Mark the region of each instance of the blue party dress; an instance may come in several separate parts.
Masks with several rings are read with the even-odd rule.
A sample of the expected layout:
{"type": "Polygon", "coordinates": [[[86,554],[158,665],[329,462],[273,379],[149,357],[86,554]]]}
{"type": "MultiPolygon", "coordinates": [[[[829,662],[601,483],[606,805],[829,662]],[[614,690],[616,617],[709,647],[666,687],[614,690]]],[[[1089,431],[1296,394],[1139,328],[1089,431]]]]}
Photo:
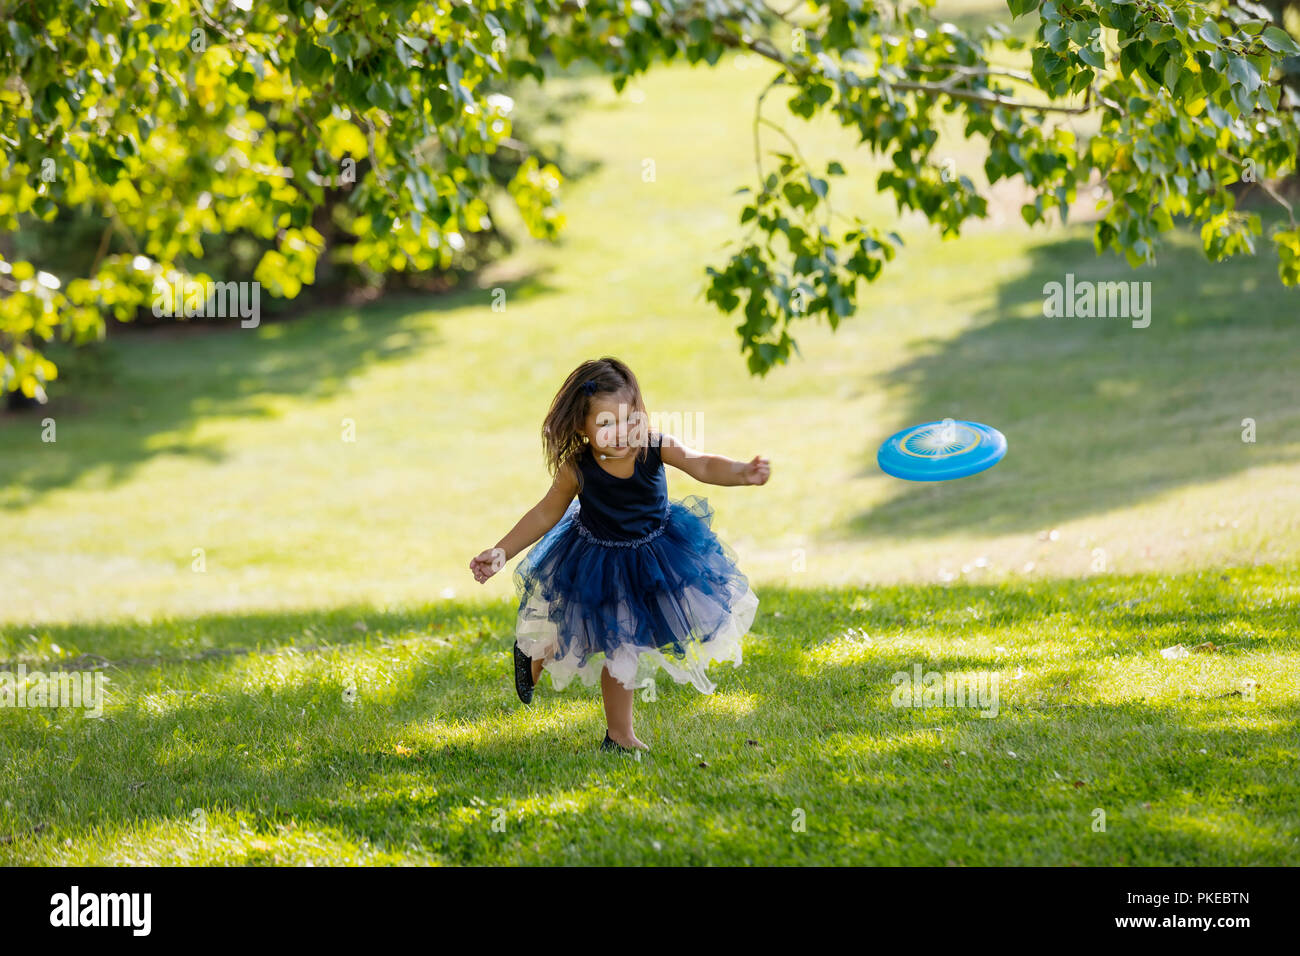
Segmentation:
{"type": "Polygon", "coordinates": [[[637,689],[661,667],[678,683],[690,683],[703,693],[712,693],[716,686],[706,674],[710,662],[729,659],[736,668],[742,664],[741,640],[752,624],[759,603],[731,550],[711,530],[713,511],[703,497],[670,500],[659,445],[654,442],[636,462],[632,477],[620,478],[600,467],[588,446],[574,462],[581,476],[579,494],[558,523],[528,552],[513,576],[520,598],[516,632],[519,648],[533,659],[549,657],[546,668],[556,689],[564,689],[576,674],[587,687],[599,682],[602,665],[626,688],[637,689]]]}

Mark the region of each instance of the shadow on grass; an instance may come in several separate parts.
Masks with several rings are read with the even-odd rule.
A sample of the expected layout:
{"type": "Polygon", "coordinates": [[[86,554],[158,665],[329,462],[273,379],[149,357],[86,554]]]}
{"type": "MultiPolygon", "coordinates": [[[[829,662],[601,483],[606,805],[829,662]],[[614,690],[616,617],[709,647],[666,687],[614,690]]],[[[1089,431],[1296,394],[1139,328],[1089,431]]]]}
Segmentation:
{"type": "MultiPolygon", "coordinates": [[[[808,592],[798,588],[763,586],[757,629],[779,642],[810,651],[853,628],[883,641],[901,635],[940,631],[953,637],[1062,621],[1081,626],[1109,626],[1114,633],[1102,654],[1154,647],[1160,633],[1172,627],[1192,638],[1249,648],[1261,641],[1234,628],[1248,622],[1252,633],[1285,634],[1295,621],[1296,607],[1281,601],[1259,605],[1249,589],[1270,583],[1268,569],[1236,569],[1174,575],[1096,575],[1083,580],[1066,579],[877,586],[808,592]]],[[[446,601],[399,609],[358,605],[321,609],[219,612],[151,620],[0,625],[0,670],[22,663],[31,668],[116,666],[128,669],[192,663],[229,656],[319,651],[396,641],[446,642],[453,638],[508,642],[514,629],[516,605],[511,597],[493,603],[446,601]]]]}
{"type": "Polygon", "coordinates": [[[367,606],[349,606],[319,610],[210,613],[188,618],[173,617],[144,622],[77,623],[32,625],[0,625],[0,669],[22,662],[30,667],[91,667],[105,664],[129,669],[252,654],[273,654],[282,650],[305,652],[416,638],[437,642],[449,635],[499,636],[513,625],[513,606],[443,602],[419,607],[383,609],[367,606]],[[54,644],[61,649],[56,656],[49,652],[54,644]]]}
{"type": "MultiPolygon", "coordinates": [[[[68,378],[81,380],[41,408],[0,415],[0,507],[23,508],[48,493],[73,485],[86,474],[98,471],[109,485],[123,482],[143,463],[162,455],[192,456],[216,464],[226,456],[221,443],[195,438],[196,425],[206,416],[270,416],[277,395],[328,397],[348,387],[348,379],[367,368],[440,346],[438,327],[452,311],[491,304],[492,290],[469,289],[438,296],[400,296],[361,308],[336,307],[247,329],[231,326],[203,326],[201,320],[114,339],[92,355],[74,357],[68,378]],[[56,420],[58,442],[42,442],[42,420],[48,417],[56,420]]],[[[514,302],[525,301],[548,290],[543,276],[531,275],[498,284],[514,302]]]]}
{"type": "MultiPolygon", "coordinates": [[[[872,660],[809,665],[810,656],[845,624],[879,629],[971,607],[989,598],[989,587],[897,588],[815,592],[769,589],[744,668],[718,667],[719,693],[711,699],[665,681],[657,703],[638,705],[638,724],[657,749],[642,761],[596,752],[604,721],[596,691],[542,691],[532,709],[519,708],[509,682],[510,605],[456,605],[398,613],[348,609],[335,613],[206,618],[168,624],[171,658],[185,655],[187,633],[231,649],[241,633],[263,653],[111,670],[122,705],[101,721],[9,710],[0,724],[0,788],[14,805],[3,813],[10,834],[46,827],[3,848],[13,860],[68,839],[102,840],[183,822],[194,808],[247,816],[256,832],[273,836],[282,825],[344,834],[358,845],[456,863],[564,862],[1177,863],[1283,860],[1294,836],[1285,823],[1298,798],[1291,768],[1300,707],[1288,700],[1084,701],[1095,660],[1116,653],[1107,643],[1114,629],[1136,634],[1168,609],[1117,605],[1112,619],[1094,612],[1115,597],[1160,590],[1155,578],[1005,586],[1007,614],[978,622],[985,638],[1029,651],[1042,639],[1034,620],[1069,618],[1082,628],[1077,653],[1041,659],[1041,687],[1009,695],[997,720],[970,710],[893,708],[891,674],[912,662],[917,650],[877,645],[872,660]],[[275,642],[306,628],[332,639],[314,652],[275,642]],[[1088,825],[1097,806],[1108,810],[1111,836],[1097,839],[1088,825]],[[348,701],[343,678],[368,667],[360,695],[348,701]],[[792,837],[791,812],[807,811],[809,840],[792,837]],[[347,626],[354,614],[369,622],[366,633],[347,626]],[[490,825],[498,809],[509,822],[504,832],[490,825]]],[[[1286,633],[1285,612],[1244,596],[1258,571],[1233,572],[1234,589],[1189,574],[1178,581],[1190,629],[1247,620],[1259,631],[1286,633]]],[[[941,670],[1006,667],[985,649],[964,650],[954,641],[927,663],[941,670]]],[[[95,646],[155,647],[132,626],[95,646]]],[[[62,634],[88,653],[90,628],[62,634]]]]}
{"type": "Polygon", "coordinates": [[[1008,455],[995,469],[957,482],[897,483],[898,494],[851,521],[850,534],[905,537],[969,529],[988,534],[1031,531],[1069,519],[1127,507],[1188,485],[1214,481],[1254,467],[1300,460],[1300,382],[1293,373],[1300,351],[1295,326],[1300,297],[1279,284],[1268,254],[1211,265],[1186,236],[1163,249],[1158,268],[1134,270],[1112,257],[1098,258],[1089,239],[1074,238],[1038,245],[1026,274],[998,289],[996,305],[959,337],[929,343],[920,356],[889,373],[883,384],[907,395],[905,414],[872,437],[864,470],[877,475],[873,451],[890,433],[909,424],[948,417],[987,422],[1008,436],[1008,455]],[[1043,318],[1044,285],[1064,281],[1068,272],[1079,282],[1150,282],[1151,320],[1148,328],[1133,328],[1128,318],[1043,318]],[[1244,418],[1257,421],[1257,442],[1242,442],[1244,418]]]}

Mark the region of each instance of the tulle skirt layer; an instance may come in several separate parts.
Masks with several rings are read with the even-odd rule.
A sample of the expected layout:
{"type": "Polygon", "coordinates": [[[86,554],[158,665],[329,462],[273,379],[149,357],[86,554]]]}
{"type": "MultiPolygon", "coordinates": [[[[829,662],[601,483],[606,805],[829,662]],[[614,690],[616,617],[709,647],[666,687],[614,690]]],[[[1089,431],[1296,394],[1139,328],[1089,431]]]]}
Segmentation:
{"type": "Polygon", "coordinates": [[[626,688],[635,689],[661,668],[679,683],[689,683],[705,694],[716,689],[706,671],[711,662],[725,659],[738,668],[742,662],[742,639],[752,624],[759,602],[738,568],[734,552],[717,538],[711,528],[713,509],[699,496],[670,502],[667,519],[660,530],[634,542],[609,542],[594,538],[578,520],[579,506],[576,500],[561,520],[530,551],[514,573],[520,600],[516,632],[519,648],[534,659],[549,657],[545,670],[558,690],[566,687],[576,674],[587,687],[598,683],[602,666],[626,688]]]}

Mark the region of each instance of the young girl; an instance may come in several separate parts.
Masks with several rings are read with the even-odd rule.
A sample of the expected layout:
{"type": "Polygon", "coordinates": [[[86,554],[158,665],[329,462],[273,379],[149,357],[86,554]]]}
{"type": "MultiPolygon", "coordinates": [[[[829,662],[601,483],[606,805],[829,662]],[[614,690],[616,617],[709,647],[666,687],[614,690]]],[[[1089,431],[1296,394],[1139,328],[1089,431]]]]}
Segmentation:
{"type": "Polygon", "coordinates": [[[637,379],[628,367],[612,357],[584,362],[569,376],[551,404],[542,429],[544,451],[554,481],[550,490],[499,543],[471,560],[470,567],[479,583],[485,582],[511,558],[541,538],[514,573],[520,596],[514,651],[516,691],[528,705],[543,668],[549,671],[555,689],[563,689],[576,673],[588,687],[599,677],[608,725],[602,749],[649,749],[633,732],[633,692],[660,666],[678,683],[689,682],[704,694],[714,692],[705,668],[716,659],[742,663],[741,640],[753,621],[758,602],[731,551],[711,531],[712,508],[699,496],[669,501],[663,463],[673,465],[700,481],[716,485],[763,485],[771,474],[768,460],[757,456],[747,463],[692,451],[670,436],[651,432],[637,379]]]}

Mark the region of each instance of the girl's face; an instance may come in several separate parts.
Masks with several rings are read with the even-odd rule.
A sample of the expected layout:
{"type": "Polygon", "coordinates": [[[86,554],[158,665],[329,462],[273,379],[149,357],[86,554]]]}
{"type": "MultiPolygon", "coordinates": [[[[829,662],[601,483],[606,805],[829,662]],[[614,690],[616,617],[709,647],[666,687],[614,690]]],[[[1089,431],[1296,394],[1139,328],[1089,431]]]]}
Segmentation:
{"type": "Polygon", "coordinates": [[[631,406],[632,396],[626,392],[613,393],[600,393],[592,397],[584,427],[584,433],[595,451],[613,458],[620,458],[632,453],[644,440],[644,425],[639,424],[644,417],[631,406]]]}

